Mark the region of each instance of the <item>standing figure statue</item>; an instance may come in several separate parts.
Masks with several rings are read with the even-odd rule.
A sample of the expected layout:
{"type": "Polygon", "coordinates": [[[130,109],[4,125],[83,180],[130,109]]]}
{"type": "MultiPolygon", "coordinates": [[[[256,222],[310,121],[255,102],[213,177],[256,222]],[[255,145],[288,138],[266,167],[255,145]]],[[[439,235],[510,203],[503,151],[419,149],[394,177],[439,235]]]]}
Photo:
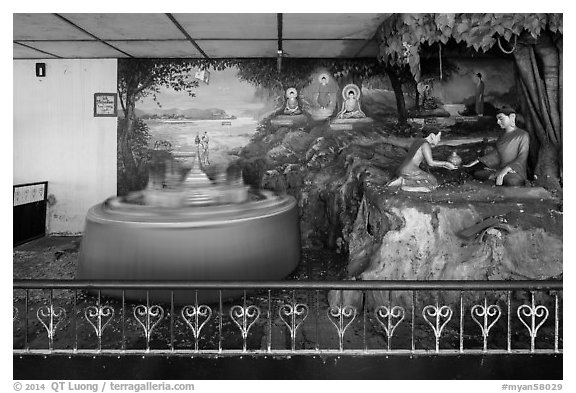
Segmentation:
{"type": "Polygon", "coordinates": [[[200,141],[200,162],[204,165],[208,165],[210,164],[209,159],[209,138],[206,130],[200,141]]]}
{"type": "Polygon", "coordinates": [[[439,142],[441,137],[441,131],[436,134],[431,133],[425,138],[420,138],[413,142],[406,157],[396,172],[397,178],[388,183],[387,186],[392,187],[400,187],[403,191],[429,192],[438,187],[437,179],[431,174],[420,169],[420,164],[425,160],[428,165],[432,167],[443,167],[450,170],[456,170],[457,166],[447,161],[437,161],[432,158],[432,148],[436,146],[439,142]]]}
{"type": "Polygon", "coordinates": [[[484,93],[485,85],[482,79],[482,73],[477,73],[473,76],[476,81],[475,102],[475,111],[477,116],[483,116],[484,106],[484,93]]]}
{"type": "Polygon", "coordinates": [[[345,119],[363,118],[367,117],[361,109],[360,102],[360,97],[361,93],[359,88],[354,84],[348,84],[342,91],[342,95],[345,101],[343,102],[341,111],[337,115],[337,119],[345,119]]]}
{"type": "Polygon", "coordinates": [[[330,92],[330,88],[328,84],[328,79],[326,74],[321,74],[319,78],[320,79],[320,83],[318,91],[317,102],[320,105],[321,109],[325,109],[330,105],[331,101],[330,92]]]}
{"type": "Polygon", "coordinates": [[[283,114],[288,115],[297,115],[302,114],[299,103],[297,98],[299,94],[295,88],[290,88],[286,90],[286,100],[284,109],[283,114]]]}

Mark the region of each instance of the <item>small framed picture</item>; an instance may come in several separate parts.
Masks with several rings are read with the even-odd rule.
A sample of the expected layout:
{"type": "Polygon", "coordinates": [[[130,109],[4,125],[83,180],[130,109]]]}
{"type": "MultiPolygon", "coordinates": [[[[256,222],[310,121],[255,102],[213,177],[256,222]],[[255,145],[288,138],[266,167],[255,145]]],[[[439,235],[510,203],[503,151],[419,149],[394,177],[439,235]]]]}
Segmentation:
{"type": "Polygon", "coordinates": [[[94,93],[94,117],[117,117],[117,93],[94,93]]]}

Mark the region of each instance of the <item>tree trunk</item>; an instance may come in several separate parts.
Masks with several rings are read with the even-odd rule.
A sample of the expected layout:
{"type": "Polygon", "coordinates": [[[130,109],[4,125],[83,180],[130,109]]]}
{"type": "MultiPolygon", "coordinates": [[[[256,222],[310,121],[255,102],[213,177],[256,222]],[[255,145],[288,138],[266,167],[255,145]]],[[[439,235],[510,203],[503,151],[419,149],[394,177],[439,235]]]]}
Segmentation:
{"type": "Polygon", "coordinates": [[[539,38],[534,48],[536,54],[541,62],[543,79],[545,90],[543,93],[545,103],[547,107],[553,132],[554,132],[553,138],[557,145],[561,139],[560,131],[561,129],[561,121],[558,96],[559,92],[559,54],[557,48],[554,44],[549,34],[544,33],[539,38]]]}
{"type": "MultiPolygon", "coordinates": [[[[561,56],[557,47],[548,33],[543,33],[535,43],[529,39],[519,38],[514,55],[522,91],[527,130],[532,138],[536,138],[539,150],[537,154],[538,160],[534,170],[537,179],[537,183],[549,189],[556,190],[561,190],[560,179],[559,151],[562,147],[562,130],[560,89],[561,83],[561,56]]],[[[531,147],[535,147],[535,143],[531,143],[531,147]]],[[[535,152],[531,152],[532,158],[535,152]]]]}
{"type": "Polygon", "coordinates": [[[398,124],[407,124],[407,113],[405,101],[403,92],[402,88],[402,84],[398,76],[395,71],[392,67],[386,67],[386,73],[388,76],[395,94],[396,101],[398,114],[398,124]]]}
{"type": "Polygon", "coordinates": [[[535,169],[536,179],[536,184],[545,188],[556,191],[561,193],[562,188],[559,179],[560,174],[558,172],[559,153],[557,148],[551,143],[546,143],[540,146],[538,157],[538,162],[535,169]]]}
{"type": "Polygon", "coordinates": [[[560,129],[564,129],[562,127],[563,123],[562,122],[563,116],[562,118],[563,112],[563,38],[562,36],[557,39],[556,44],[558,51],[559,73],[558,103],[559,103],[558,107],[560,116],[560,129]]]}
{"type": "Polygon", "coordinates": [[[524,91],[523,83],[518,73],[517,67],[515,67],[516,75],[517,94],[521,108],[518,108],[523,115],[524,120],[524,124],[516,124],[528,131],[530,135],[530,143],[527,170],[527,174],[529,178],[532,178],[536,166],[538,161],[538,155],[540,144],[540,138],[537,138],[534,133],[535,127],[533,117],[531,114],[531,110],[524,91]]]}
{"type": "MultiPolygon", "coordinates": [[[[124,169],[122,179],[118,179],[123,181],[127,191],[133,191],[138,188],[137,181],[137,176],[138,172],[136,163],[132,151],[130,142],[132,138],[135,120],[135,103],[132,97],[128,96],[126,100],[126,110],[124,122],[124,127],[120,127],[121,133],[119,140],[119,149],[124,169]]],[[[119,191],[122,187],[118,187],[119,191]]]]}
{"type": "Polygon", "coordinates": [[[417,84],[415,80],[414,80],[410,83],[415,92],[415,97],[414,110],[418,112],[420,109],[420,94],[418,90],[417,84]]]}
{"type": "Polygon", "coordinates": [[[559,105],[558,106],[560,118],[560,125],[561,135],[560,144],[558,150],[559,153],[558,156],[559,174],[561,185],[563,181],[563,137],[562,133],[563,127],[563,66],[563,38],[561,35],[556,41],[556,46],[558,50],[559,72],[559,78],[558,101],[559,105]]]}

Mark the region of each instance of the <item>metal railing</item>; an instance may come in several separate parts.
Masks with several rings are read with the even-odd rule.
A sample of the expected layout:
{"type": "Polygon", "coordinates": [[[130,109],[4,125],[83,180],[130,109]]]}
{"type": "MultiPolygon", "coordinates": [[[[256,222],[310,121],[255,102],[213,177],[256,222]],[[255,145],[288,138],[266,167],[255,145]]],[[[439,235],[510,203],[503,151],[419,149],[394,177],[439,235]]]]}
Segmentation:
{"type": "Polygon", "coordinates": [[[337,354],[348,355],[390,355],[533,354],[562,354],[562,281],[318,281],[246,282],[122,281],[43,280],[13,280],[14,354],[149,354],[203,356],[237,355],[276,356],[337,354]]]}

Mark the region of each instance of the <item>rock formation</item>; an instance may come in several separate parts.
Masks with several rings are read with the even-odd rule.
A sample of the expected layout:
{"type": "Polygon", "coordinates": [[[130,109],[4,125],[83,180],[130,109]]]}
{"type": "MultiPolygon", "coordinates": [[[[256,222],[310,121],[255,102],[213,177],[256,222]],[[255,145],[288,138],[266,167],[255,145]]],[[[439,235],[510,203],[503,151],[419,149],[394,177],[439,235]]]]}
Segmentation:
{"type": "MultiPolygon", "coordinates": [[[[348,253],[347,277],[365,280],[395,279],[410,280],[463,279],[544,279],[562,275],[562,213],[559,209],[560,200],[543,189],[535,187],[518,189],[493,186],[476,182],[463,170],[451,171],[428,168],[439,179],[440,187],[431,193],[409,193],[389,189],[384,186],[392,177],[395,169],[403,158],[412,139],[391,134],[385,124],[377,122],[359,130],[331,130],[326,122],[317,122],[298,129],[285,127],[264,127],[242,151],[240,161],[247,181],[259,186],[289,193],[299,200],[302,242],[304,247],[326,247],[348,253]],[[499,227],[485,231],[470,239],[459,238],[458,232],[491,216],[500,216],[508,220],[499,227]]],[[[485,148],[487,132],[463,136],[448,133],[435,151],[439,159],[446,159],[454,150],[467,162],[485,148]]]]}

